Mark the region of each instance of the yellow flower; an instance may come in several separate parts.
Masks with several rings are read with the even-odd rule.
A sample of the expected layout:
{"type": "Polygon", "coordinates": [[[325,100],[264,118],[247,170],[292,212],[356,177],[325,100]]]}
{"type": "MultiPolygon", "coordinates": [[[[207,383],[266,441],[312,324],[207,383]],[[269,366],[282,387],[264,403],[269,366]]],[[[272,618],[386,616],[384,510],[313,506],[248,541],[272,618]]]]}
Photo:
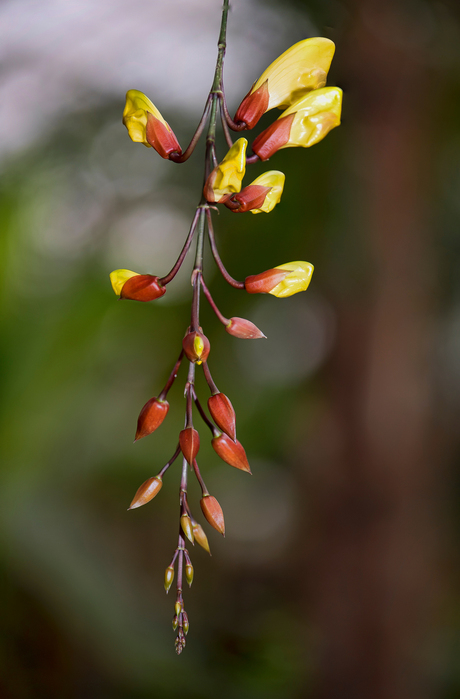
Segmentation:
{"type": "Polygon", "coordinates": [[[181,148],[172,130],[159,111],[145,94],[137,90],[129,90],[126,95],[126,103],[123,114],[123,123],[127,129],[130,137],[133,141],[142,143],[148,147],[153,147],[163,158],[168,159],[171,152],[176,152],[181,153],[181,148]]]}
{"type": "Polygon", "coordinates": [[[123,287],[127,280],[134,276],[138,276],[138,273],[129,270],[123,269],[119,269],[110,273],[110,279],[114,292],[119,296],[123,287]]]}
{"type": "Polygon", "coordinates": [[[241,213],[249,211],[253,213],[270,212],[280,201],[284,186],[285,176],[281,171],[268,171],[257,178],[249,185],[245,187],[238,193],[228,195],[220,201],[235,213],[241,213]]]}
{"type": "Polygon", "coordinates": [[[256,82],[242,102],[235,116],[235,122],[244,121],[249,129],[253,127],[265,112],[275,107],[282,109],[286,108],[310,91],[323,87],[326,83],[327,76],[335,49],[334,43],[328,39],[319,37],[304,40],[292,46],[273,62],[256,82]]]}
{"type": "Polygon", "coordinates": [[[223,160],[210,174],[205,184],[204,190],[204,194],[207,200],[211,202],[218,202],[224,197],[229,194],[240,192],[241,188],[241,184],[245,174],[246,164],[246,149],[249,142],[244,138],[239,138],[232,146],[223,160]]]}
{"type": "Polygon", "coordinates": [[[284,298],[307,289],[310,283],[314,268],[310,263],[303,261],[297,261],[277,266],[273,269],[285,270],[290,272],[287,276],[272,289],[268,293],[280,298],[284,298]]]}
{"type": "Polygon", "coordinates": [[[327,87],[312,91],[286,109],[278,119],[255,139],[252,148],[261,160],[267,160],[279,149],[298,146],[309,147],[317,143],[325,137],[329,131],[340,124],[343,93],[341,89],[336,87],[327,87]]]}

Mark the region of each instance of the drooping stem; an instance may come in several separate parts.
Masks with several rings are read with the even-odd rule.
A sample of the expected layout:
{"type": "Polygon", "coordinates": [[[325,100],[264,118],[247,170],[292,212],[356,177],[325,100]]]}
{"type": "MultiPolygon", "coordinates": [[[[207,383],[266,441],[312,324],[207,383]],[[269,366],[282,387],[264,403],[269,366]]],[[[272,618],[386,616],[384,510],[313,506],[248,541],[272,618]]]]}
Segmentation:
{"type": "Polygon", "coordinates": [[[225,120],[230,128],[235,131],[242,131],[247,129],[247,126],[245,122],[234,122],[229,113],[227,106],[224,92],[222,90],[219,97],[220,97],[221,106],[222,110],[225,120]]]}
{"type": "Polygon", "coordinates": [[[193,468],[197,479],[200,485],[202,491],[202,495],[209,494],[206,486],[200,472],[196,459],[193,462],[193,468]]]}
{"type": "Polygon", "coordinates": [[[213,396],[219,393],[221,393],[220,392],[212,378],[207,362],[203,362],[203,371],[205,376],[206,382],[207,382],[213,396]]]}
{"type": "Polygon", "coordinates": [[[198,141],[203,131],[205,126],[211,99],[211,93],[208,97],[201,119],[188,147],[182,154],[174,153],[174,152],[169,155],[169,159],[177,163],[182,163],[186,161],[190,157],[193,152],[198,141]]]}
{"type": "Polygon", "coordinates": [[[165,385],[165,386],[161,392],[158,397],[159,400],[165,400],[166,397],[176,378],[184,355],[184,351],[182,350],[176,363],[165,385]]]}
{"type": "Polygon", "coordinates": [[[178,443],[176,450],[174,454],[171,458],[160,471],[157,475],[162,478],[164,474],[167,470],[174,462],[178,457],[181,452],[180,446],[178,443]]]}
{"type": "Polygon", "coordinates": [[[192,391],[193,399],[204,422],[209,428],[215,437],[217,431],[215,427],[211,422],[207,416],[197,397],[194,388],[192,391]]]}
{"type": "Polygon", "coordinates": [[[201,277],[201,285],[204,293],[211,307],[215,313],[220,322],[226,326],[230,323],[230,319],[226,318],[219,310],[213,299],[211,294],[204,281],[203,277],[201,277]]]}
{"type": "Polygon", "coordinates": [[[164,286],[174,279],[180,268],[189,250],[202,209],[198,207],[196,211],[187,237],[181,252],[175,264],[169,273],[163,278],[159,279],[159,283],[164,286]]]}
{"type": "Polygon", "coordinates": [[[240,289],[244,289],[245,287],[244,282],[240,282],[234,279],[228,272],[223,264],[218,252],[213,229],[211,213],[208,209],[206,212],[208,227],[208,235],[210,243],[212,253],[217,266],[222,275],[227,282],[235,288],[240,289]]]}

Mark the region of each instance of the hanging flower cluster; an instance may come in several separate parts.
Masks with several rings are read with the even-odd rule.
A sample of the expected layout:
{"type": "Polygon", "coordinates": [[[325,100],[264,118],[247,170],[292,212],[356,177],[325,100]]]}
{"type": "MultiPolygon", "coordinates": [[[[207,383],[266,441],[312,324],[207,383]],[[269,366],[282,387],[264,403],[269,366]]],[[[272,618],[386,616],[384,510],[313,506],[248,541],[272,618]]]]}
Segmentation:
{"type": "Polygon", "coordinates": [[[210,554],[208,539],[189,502],[187,486],[189,467],[197,479],[202,491],[200,506],[205,519],[218,533],[225,534],[224,516],[218,501],[207,489],[198,464],[200,436],[194,424],[194,406],[211,433],[211,443],[217,455],[230,466],[251,474],[245,450],[236,437],[235,413],[230,400],[214,383],[209,366],[210,344],[200,325],[200,300],[202,292],[228,333],[241,339],[256,339],[266,337],[251,321],[239,317],[226,318],[218,309],[205,282],[203,267],[203,245],[207,235],[217,267],[230,285],[251,294],[266,293],[282,298],[308,289],[314,267],[306,261],[289,262],[247,277],[244,282],[237,281],[227,271],[219,256],[213,229],[211,210],[222,204],[235,213],[269,213],[280,202],[285,182],[284,173],[274,170],[267,171],[242,188],[247,165],[273,156],[279,149],[297,146],[310,147],[325,137],[330,130],[340,124],[342,90],[325,85],[334,50],[334,43],[324,38],[311,38],[295,44],[270,65],[244,98],[232,120],[226,105],[222,76],[228,4],[225,0],[215,76],[200,123],[187,149],[183,152],[171,128],[149,98],[137,90],[128,91],[122,120],[132,140],[153,148],[164,158],[180,164],[189,158],[208,121],[203,192],[182,250],[172,270],[163,277],[120,269],[110,274],[113,290],[120,298],[148,302],[156,300],[166,293],[168,284],[175,278],[196,236],[196,252],[192,278],[193,295],[190,324],[186,329],[178,359],[162,391],[146,403],[139,413],[135,441],[154,433],[167,417],[169,406],[167,396],[184,360],[189,361],[185,389],[186,406],[184,428],[179,432],[178,443],[171,458],[156,475],[147,479],[138,489],[128,509],[135,509],[151,501],[161,490],[165,474],[180,455],[182,460],[179,500],[179,533],[177,547],[165,573],[165,590],[169,591],[176,576],[176,594],[173,627],[177,634],[175,645],[178,655],[183,650],[190,623],[183,602],[183,583],[192,584],[194,572],[186,542],[197,543],[210,554]],[[247,156],[248,142],[246,138],[240,138],[233,143],[229,130],[240,131],[252,129],[264,113],[276,107],[285,111],[252,142],[252,156],[247,156]],[[196,366],[201,367],[210,390],[206,412],[195,391],[196,366]],[[219,163],[216,154],[215,137],[217,117],[219,112],[229,151],[219,163]]]}

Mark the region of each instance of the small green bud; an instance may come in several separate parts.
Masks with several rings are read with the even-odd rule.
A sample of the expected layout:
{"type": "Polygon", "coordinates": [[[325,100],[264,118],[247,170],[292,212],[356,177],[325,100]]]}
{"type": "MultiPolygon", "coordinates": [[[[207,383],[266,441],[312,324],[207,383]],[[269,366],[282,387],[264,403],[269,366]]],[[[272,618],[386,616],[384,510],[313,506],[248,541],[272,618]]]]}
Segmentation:
{"type": "Polygon", "coordinates": [[[182,604],[180,601],[176,601],[175,606],[175,613],[178,617],[181,612],[182,610],[182,604]]]}
{"type": "Polygon", "coordinates": [[[172,626],[174,631],[177,629],[178,625],[178,617],[179,616],[175,615],[172,622],[172,626]]]}
{"type": "Polygon", "coordinates": [[[190,517],[188,514],[183,514],[180,519],[181,527],[184,533],[193,545],[194,543],[194,535],[190,517]]]}
{"type": "Polygon", "coordinates": [[[174,569],[172,566],[168,566],[165,571],[165,573],[164,586],[167,593],[168,593],[174,579],[174,569]]]}
{"type": "Polygon", "coordinates": [[[183,612],[183,627],[185,634],[188,634],[189,628],[189,623],[188,616],[186,612],[183,612]]]}
{"type": "Polygon", "coordinates": [[[192,565],[193,564],[187,564],[185,568],[185,574],[186,580],[189,586],[190,588],[191,586],[193,581],[194,573],[194,569],[192,565]]]}

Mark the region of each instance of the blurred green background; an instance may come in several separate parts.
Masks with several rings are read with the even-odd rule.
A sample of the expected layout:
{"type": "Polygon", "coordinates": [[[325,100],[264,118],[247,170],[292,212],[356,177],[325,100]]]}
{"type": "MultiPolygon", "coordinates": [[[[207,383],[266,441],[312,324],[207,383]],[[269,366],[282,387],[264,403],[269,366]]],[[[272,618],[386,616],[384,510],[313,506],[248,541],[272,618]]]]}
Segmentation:
{"type": "MultiPolygon", "coordinates": [[[[209,362],[218,387],[230,397],[237,412],[238,435],[252,464],[252,478],[219,461],[202,433],[201,467],[206,482],[225,510],[227,538],[207,529],[213,558],[197,547],[191,551],[196,580],[184,596],[191,626],[185,653],[177,659],[171,625],[174,600],[164,595],[163,576],[177,541],[179,462],[168,472],[162,493],[144,509],[125,511],[139,485],[168,461],[182,425],[184,368],[170,394],[171,410],[160,431],[133,446],[137,412],[161,389],[175,361],[190,314],[189,260],[164,297],[153,304],[118,303],[107,278],[116,267],[164,275],[175,261],[201,193],[203,146],[180,168],[130,140],[121,122],[125,91],[133,87],[148,93],[185,145],[193,132],[213,77],[220,12],[218,0],[5,0],[0,6],[0,252],[1,501],[0,510],[0,694],[7,699],[237,698],[412,699],[460,697],[459,487],[460,347],[460,15],[456,2],[400,1],[232,2],[225,79],[231,113],[266,66],[295,41],[320,34],[338,44],[328,82],[344,88],[343,124],[314,148],[281,150],[269,163],[287,177],[282,203],[268,216],[236,216],[226,210],[214,219],[221,256],[236,279],[294,259],[308,260],[316,266],[309,292],[285,300],[245,295],[227,286],[206,257],[205,275],[222,313],[250,318],[268,335],[268,341],[244,342],[228,336],[204,303],[202,325],[213,346],[209,362]]],[[[198,514],[198,490],[192,488],[191,509],[198,514]]],[[[273,121],[269,112],[253,134],[273,121]]],[[[199,394],[207,399],[207,387],[199,381],[199,394]]],[[[268,167],[254,165],[254,178],[268,167]]]]}

